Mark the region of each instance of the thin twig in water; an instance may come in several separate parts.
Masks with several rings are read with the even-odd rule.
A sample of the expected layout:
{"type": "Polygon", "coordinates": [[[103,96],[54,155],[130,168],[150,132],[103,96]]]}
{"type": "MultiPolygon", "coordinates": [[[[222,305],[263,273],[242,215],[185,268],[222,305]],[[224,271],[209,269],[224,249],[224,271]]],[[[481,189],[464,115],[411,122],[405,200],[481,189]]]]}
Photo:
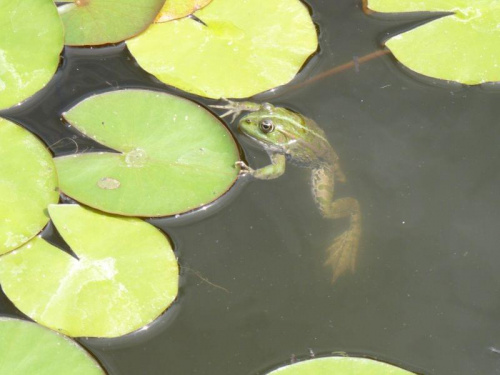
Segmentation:
{"type": "Polygon", "coordinates": [[[361,57],[355,57],[350,61],[346,63],[332,68],[326,71],[312,77],[304,81],[291,86],[283,92],[288,92],[293,90],[310,84],[323,79],[329,76],[339,73],[348,69],[353,68],[358,71],[360,65],[373,59],[389,54],[391,50],[385,49],[376,51],[361,57]]]}
{"type": "Polygon", "coordinates": [[[224,291],[227,293],[231,293],[229,290],[223,287],[212,282],[206,278],[202,276],[199,272],[186,266],[181,266],[185,269],[192,272],[194,274],[203,281],[212,286],[216,288],[224,291]]]}

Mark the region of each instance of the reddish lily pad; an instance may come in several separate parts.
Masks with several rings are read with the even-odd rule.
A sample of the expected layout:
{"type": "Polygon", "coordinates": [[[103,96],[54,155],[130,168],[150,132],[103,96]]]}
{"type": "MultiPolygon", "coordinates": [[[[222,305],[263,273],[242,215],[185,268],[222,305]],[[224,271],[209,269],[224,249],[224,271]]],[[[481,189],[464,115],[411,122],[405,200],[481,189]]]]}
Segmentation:
{"type": "Polygon", "coordinates": [[[347,357],[326,357],[308,360],[283,367],[269,373],[268,375],[356,375],[415,375],[415,374],[386,363],[381,362],[365,358],[347,357]]]}
{"type": "Polygon", "coordinates": [[[98,152],[63,156],[55,159],[61,190],[66,194],[87,205],[107,212],[131,216],[166,216],[185,212],[210,203],[226,192],[236,180],[238,173],[235,163],[239,158],[238,150],[233,138],[225,126],[209,112],[193,102],[174,96],[158,92],[142,90],[120,90],[97,95],[84,100],[63,115],[67,121],[83,133],[100,143],[120,152],[98,152]]]}
{"type": "Polygon", "coordinates": [[[65,43],[68,45],[78,46],[91,45],[99,45],[119,42],[138,34],[147,28],[154,20],[166,0],[115,0],[70,0],[71,4],[66,4],[60,7],[59,10],[65,29],[65,43]]]}
{"type": "Polygon", "coordinates": [[[63,27],[56,8],[52,0],[0,0],[0,110],[17,104],[25,100],[44,87],[54,75],[59,64],[61,51],[63,47],[63,27]]]}
{"type": "Polygon", "coordinates": [[[165,3],[156,20],[156,22],[165,22],[185,17],[204,7],[208,5],[212,0],[167,0],[165,3]]]}
{"type": "Polygon", "coordinates": [[[213,98],[245,98],[287,83],[294,77],[305,62],[317,49],[317,33],[307,7],[300,0],[274,0],[270,1],[254,0],[237,1],[233,0],[217,0],[194,14],[204,23],[189,18],[185,18],[170,22],[154,24],[143,33],[127,41],[127,46],[141,67],[165,83],[198,95],[213,98]]]}
{"type": "Polygon", "coordinates": [[[176,298],[178,287],[178,265],[170,244],[166,236],[153,226],[137,218],[116,217],[95,212],[77,205],[50,205],[49,210],[52,220],[62,237],[78,257],[77,259],[50,244],[38,236],[22,247],[0,258],[0,283],[5,293],[18,309],[40,324],[71,336],[117,337],[136,330],[157,318],[176,298]]]}
{"type": "Polygon", "coordinates": [[[71,375],[105,375],[105,373],[93,357],[74,341],[62,335],[31,322],[15,319],[0,317],[0,374],[17,375],[54,375],[58,374],[71,375]]]}
{"type": "Polygon", "coordinates": [[[49,204],[58,202],[59,194],[57,190],[57,176],[52,157],[42,142],[28,131],[10,121],[0,118],[0,254],[8,252],[24,244],[38,233],[47,223],[49,219],[46,213],[46,209],[49,204]]]}

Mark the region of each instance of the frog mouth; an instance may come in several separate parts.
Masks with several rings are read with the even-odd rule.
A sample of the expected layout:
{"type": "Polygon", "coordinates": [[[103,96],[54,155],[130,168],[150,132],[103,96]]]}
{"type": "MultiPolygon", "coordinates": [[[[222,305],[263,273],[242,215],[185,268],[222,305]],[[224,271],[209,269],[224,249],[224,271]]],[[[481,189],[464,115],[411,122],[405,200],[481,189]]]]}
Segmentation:
{"type": "Polygon", "coordinates": [[[263,140],[249,134],[243,131],[242,131],[240,126],[238,126],[238,130],[240,134],[242,134],[244,139],[249,140],[251,140],[248,143],[252,145],[253,146],[259,145],[267,151],[277,152],[281,153],[283,151],[282,147],[276,145],[270,142],[267,142],[263,140]]]}

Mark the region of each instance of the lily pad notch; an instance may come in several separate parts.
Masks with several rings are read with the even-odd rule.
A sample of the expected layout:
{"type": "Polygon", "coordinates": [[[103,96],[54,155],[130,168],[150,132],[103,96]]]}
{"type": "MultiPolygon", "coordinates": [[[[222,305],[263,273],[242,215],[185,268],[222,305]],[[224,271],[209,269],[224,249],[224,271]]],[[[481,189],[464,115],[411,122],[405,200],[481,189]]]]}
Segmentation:
{"type": "Polygon", "coordinates": [[[384,13],[431,12],[450,13],[388,39],[385,44],[391,51],[397,60],[410,69],[420,74],[438,79],[457,82],[469,85],[500,81],[500,50],[498,46],[500,39],[500,30],[498,26],[500,22],[500,0],[485,1],[471,0],[427,0],[411,1],[389,0],[366,0],[366,4],[369,10],[384,13]]]}
{"type": "Polygon", "coordinates": [[[55,158],[61,191],[81,203],[105,212],[128,216],[153,217],[169,216],[186,212],[202,207],[212,202],[229,190],[238,177],[239,168],[234,165],[240,159],[239,150],[231,133],[221,121],[198,104],[182,98],[156,91],[129,89],[99,94],[85,99],[62,115],[70,124],[85,135],[118,152],[97,152],[69,155],[55,158]]]}

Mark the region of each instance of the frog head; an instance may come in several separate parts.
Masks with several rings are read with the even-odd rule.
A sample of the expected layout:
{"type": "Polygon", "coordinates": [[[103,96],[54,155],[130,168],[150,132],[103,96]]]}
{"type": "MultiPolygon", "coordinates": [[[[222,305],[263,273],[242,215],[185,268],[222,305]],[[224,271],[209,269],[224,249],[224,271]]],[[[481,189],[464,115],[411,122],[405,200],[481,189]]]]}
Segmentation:
{"type": "Polygon", "coordinates": [[[271,149],[278,152],[286,152],[288,146],[295,142],[300,135],[296,133],[298,129],[297,125],[302,121],[301,117],[292,111],[279,107],[275,107],[268,103],[265,103],[261,105],[259,110],[250,113],[245,116],[239,121],[238,128],[242,133],[261,144],[267,149],[271,149]]]}

